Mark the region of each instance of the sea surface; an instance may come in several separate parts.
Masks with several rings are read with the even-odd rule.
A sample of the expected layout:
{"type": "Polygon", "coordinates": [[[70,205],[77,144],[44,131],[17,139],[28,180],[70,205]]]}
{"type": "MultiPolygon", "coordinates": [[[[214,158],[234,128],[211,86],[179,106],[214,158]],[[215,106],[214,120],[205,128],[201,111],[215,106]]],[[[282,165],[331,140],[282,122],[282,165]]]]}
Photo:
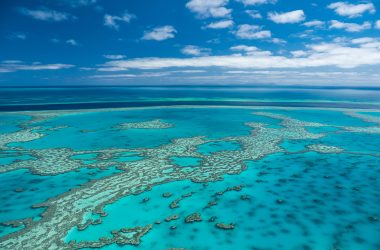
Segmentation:
{"type": "Polygon", "coordinates": [[[367,88],[245,87],[141,87],[10,88],[0,88],[0,249],[264,249],[321,249],[380,250],[380,89],[367,88]]]}

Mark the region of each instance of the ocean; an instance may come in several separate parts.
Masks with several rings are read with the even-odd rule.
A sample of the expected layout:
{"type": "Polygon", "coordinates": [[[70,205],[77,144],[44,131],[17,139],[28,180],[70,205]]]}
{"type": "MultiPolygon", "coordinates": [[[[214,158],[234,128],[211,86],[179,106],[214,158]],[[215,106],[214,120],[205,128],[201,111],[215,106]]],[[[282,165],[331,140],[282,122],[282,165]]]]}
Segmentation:
{"type": "Polygon", "coordinates": [[[92,249],[343,249],[362,250],[380,249],[380,89],[373,88],[273,87],[191,86],[133,86],[127,87],[9,88],[0,88],[0,249],[92,249]]]}

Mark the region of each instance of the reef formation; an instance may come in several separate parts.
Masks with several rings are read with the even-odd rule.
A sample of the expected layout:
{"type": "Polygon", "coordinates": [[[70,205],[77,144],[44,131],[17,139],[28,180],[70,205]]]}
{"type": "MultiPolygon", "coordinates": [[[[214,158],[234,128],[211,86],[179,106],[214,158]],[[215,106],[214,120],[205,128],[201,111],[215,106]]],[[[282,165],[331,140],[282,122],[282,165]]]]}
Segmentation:
{"type": "MultiPolygon", "coordinates": [[[[323,133],[312,133],[307,130],[311,127],[323,127],[329,125],[313,122],[306,122],[275,113],[265,112],[254,112],[254,115],[280,120],[279,127],[273,128],[264,123],[252,122],[245,123],[251,130],[250,135],[229,137],[218,139],[210,139],[203,136],[198,136],[186,138],[176,138],[169,143],[152,148],[117,148],[75,151],[70,148],[28,149],[22,148],[22,143],[40,139],[52,131],[61,129],[64,127],[48,128],[39,126],[39,122],[49,120],[59,115],[46,113],[28,113],[33,117],[30,121],[23,123],[19,131],[0,135],[0,149],[15,152],[20,155],[29,154],[31,159],[15,161],[0,168],[0,173],[26,168],[38,175],[55,175],[84,168],[93,168],[104,169],[112,166],[122,171],[111,176],[93,181],[36,205],[33,207],[46,209],[41,215],[42,219],[34,221],[33,220],[13,221],[7,224],[24,225],[22,229],[0,238],[0,249],[66,249],[97,248],[113,244],[124,245],[138,245],[143,237],[154,227],[154,221],[147,225],[138,225],[132,228],[115,228],[112,232],[112,237],[105,236],[95,241],[64,241],[66,235],[73,228],[84,230],[88,225],[101,224],[102,220],[83,219],[88,215],[108,216],[103,209],[107,205],[127,196],[140,194],[150,189],[154,186],[175,181],[188,180],[199,183],[205,183],[223,180],[223,175],[236,175],[247,169],[247,161],[254,161],[279,152],[287,152],[279,145],[285,140],[317,140],[327,135],[323,133]],[[198,146],[212,142],[237,142],[241,149],[232,151],[220,151],[209,154],[203,154],[197,151],[198,146]],[[192,157],[201,159],[198,167],[180,167],[171,161],[173,156],[180,157],[192,157]],[[138,155],[141,159],[123,162],[116,159],[123,153],[131,153],[138,155]],[[91,164],[87,164],[74,156],[94,154],[91,164]]],[[[351,112],[346,114],[374,123],[378,125],[367,127],[338,127],[340,132],[380,133],[380,119],[370,116],[351,112]]],[[[114,128],[121,130],[138,129],[170,129],[176,125],[157,120],[120,124],[114,128]]],[[[315,151],[319,153],[336,154],[340,153],[344,150],[334,145],[326,145],[318,143],[312,143],[307,147],[307,151],[315,151]]],[[[189,223],[202,221],[200,213],[196,212],[187,216],[184,220],[189,223]]],[[[215,222],[215,227],[220,229],[231,230],[235,227],[234,223],[215,222]]],[[[180,206],[181,200],[190,197],[192,193],[181,196],[170,203],[170,208],[174,209],[180,206]]],[[[240,191],[243,187],[237,186],[226,189],[215,194],[216,198],[229,191],[240,191]]],[[[172,215],[163,220],[170,221],[179,219],[178,215],[172,215]]],[[[206,207],[217,205],[217,200],[211,200],[206,207]]],[[[250,200],[249,196],[242,195],[241,200],[250,200]]],[[[163,197],[170,198],[173,194],[165,193],[163,197]]]]}

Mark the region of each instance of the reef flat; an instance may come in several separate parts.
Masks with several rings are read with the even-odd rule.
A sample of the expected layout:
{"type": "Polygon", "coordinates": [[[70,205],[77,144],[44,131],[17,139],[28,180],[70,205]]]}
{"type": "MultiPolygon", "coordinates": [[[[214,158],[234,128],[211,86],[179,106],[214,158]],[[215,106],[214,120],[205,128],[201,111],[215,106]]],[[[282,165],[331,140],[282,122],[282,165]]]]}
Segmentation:
{"type": "MultiPolygon", "coordinates": [[[[0,166],[0,176],[15,171],[26,169],[36,176],[57,176],[86,168],[104,172],[115,167],[118,171],[103,177],[90,180],[80,186],[36,204],[30,209],[41,209],[40,219],[24,218],[2,222],[5,227],[13,226],[19,229],[0,238],[0,249],[71,249],[113,247],[117,245],[127,247],[132,245],[145,248],[144,239],[157,234],[156,229],[168,223],[166,230],[167,237],[177,237],[184,227],[179,221],[194,229],[198,226],[210,232],[218,230],[214,238],[230,238],[225,245],[240,244],[228,236],[246,227],[237,217],[219,218],[215,209],[224,210],[219,204],[232,193],[240,193],[235,203],[252,204],[258,194],[254,188],[247,194],[244,187],[250,188],[253,182],[265,186],[272,181],[263,179],[279,168],[275,162],[265,163],[266,159],[283,153],[283,159],[295,155],[322,154],[326,157],[349,156],[362,162],[364,157],[371,159],[363,164],[379,174],[379,165],[373,161],[380,156],[375,146],[380,144],[376,135],[380,127],[380,118],[355,111],[322,111],[332,115],[342,115],[347,117],[346,125],[327,123],[317,117],[312,121],[292,117],[292,110],[287,114],[275,109],[256,110],[235,108],[202,110],[193,107],[189,108],[168,108],[83,112],[28,112],[29,119],[20,123],[17,131],[0,133],[0,150],[11,151],[15,158],[0,166]],[[111,215],[106,208],[117,204],[124,199],[138,199],[138,206],[154,203],[147,195],[162,186],[189,182],[194,186],[178,197],[175,188],[155,196],[168,201],[163,214],[149,215],[153,212],[141,212],[147,218],[139,224],[129,218],[142,216],[138,213],[126,216],[128,220],[119,219],[123,224],[112,222],[107,230],[96,234],[86,233],[94,228],[102,228],[111,215]],[[368,150],[359,151],[350,144],[344,144],[333,141],[336,136],[348,136],[359,133],[373,136],[368,150]],[[227,185],[224,180],[235,177],[237,182],[244,172],[255,171],[258,177],[245,184],[227,185]],[[213,186],[215,182],[225,187],[214,193],[207,201],[197,202],[197,194],[210,192],[208,185],[213,186]],[[285,140],[303,144],[302,149],[295,152],[282,145],[285,140]],[[65,138],[83,138],[79,149],[69,146],[73,142],[65,138]],[[148,144],[153,139],[161,143],[153,147],[148,144]],[[190,201],[200,206],[191,208],[190,201]],[[193,121],[185,119],[187,115],[193,117],[193,121]],[[72,237],[76,234],[81,235],[83,239],[72,237]],[[50,147],[50,142],[60,147],[50,147]],[[108,142],[105,135],[112,137],[108,142]],[[26,155],[30,156],[24,159],[19,157],[26,155]],[[94,239],[88,235],[98,235],[94,239]],[[81,117],[89,123],[83,123],[81,117]]],[[[308,241],[310,236],[308,226],[302,225],[295,226],[290,223],[289,228],[303,231],[297,247],[308,246],[312,248],[345,246],[348,250],[355,245],[339,233],[330,232],[323,236],[323,242],[308,241]]],[[[375,184],[369,192],[370,197],[362,207],[356,208],[360,218],[356,218],[352,224],[360,224],[362,220],[369,222],[371,235],[379,232],[378,213],[373,212],[378,200],[379,186],[375,184]]],[[[269,192],[278,196],[269,209],[287,209],[292,200],[279,191],[276,183],[269,192]]],[[[363,232],[353,230],[348,233],[363,239],[359,245],[368,249],[376,249],[380,244],[377,238],[364,239],[363,232]]],[[[306,160],[300,166],[306,175],[315,163],[306,160]]],[[[245,230],[253,237],[276,237],[249,230],[245,230]]],[[[181,247],[196,247],[197,241],[186,240],[181,247]]],[[[277,248],[259,241],[251,247],[277,248]]],[[[282,166],[280,171],[291,171],[292,166],[282,166]]],[[[315,194],[314,200],[323,200],[323,194],[315,194]]],[[[323,176],[325,180],[333,178],[334,172],[323,176]]],[[[283,241],[285,236],[278,236],[274,242],[283,241]]],[[[10,157],[0,153],[0,160],[10,157]]],[[[319,210],[317,203],[310,210],[319,210]]],[[[293,176],[292,182],[303,176],[293,176]]],[[[283,187],[287,186],[287,181],[284,176],[283,187]]],[[[291,212],[283,210],[284,215],[291,212]]],[[[342,187],[337,181],[335,186],[342,187]]],[[[338,163],[337,168],[344,167],[338,163]]],[[[262,219],[266,219],[264,212],[262,219]]]]}
{"type": "Polygon", "coordinates": [[[155,120],[143,122],[137,122],[133,123],[133,122],[128,123],[124,123],[117,126],[117,128],[122,129],[161,129],[170,128],[174,126],[173,124],[162,122],[161,120],[157,119],[155,120]]]}

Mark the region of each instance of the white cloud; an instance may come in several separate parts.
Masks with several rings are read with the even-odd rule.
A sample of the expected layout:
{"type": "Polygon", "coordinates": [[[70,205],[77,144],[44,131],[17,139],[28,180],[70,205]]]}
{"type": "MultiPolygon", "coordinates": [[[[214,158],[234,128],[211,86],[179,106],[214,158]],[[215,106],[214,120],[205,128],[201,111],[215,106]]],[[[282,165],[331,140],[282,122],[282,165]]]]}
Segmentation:
{"type": "Polygon", "coordinates": [[[259,11],[253,10],[247,10],[245,11],[251,18],[256,19],[261,19],[262,17],[262,16],[259,11]]]}
{"type": "Polygon", "coordinates": [[[358,38],[354,39],[351,40],[351,43],[359,46],[363,48],[372,48],[379,49],[380,51],[380,40],[379,38],[363,37],[362,38],[358,38]]]}
{"type": "Polygon", "coordinates": [[[271,36],[271,31],[266,30],[262,30],[262,26],[244,24],[238,26],[238,30],[235,33],[235,34],[238,38],[247,39],[261,39],[270,38],[271,36]]]}
{"type": "Polygon", "coordinates": [[[278,38],[273,38],[269,41],[275,44],[285,44],[288,42],[286,40],[278,38]]]}
{"type": "Polygon", "coordinates": [[[177,73],[182,73],[186,74],[197,73],[207,73],[207,71],[203,70],[175,70],[177,71],[172,71],[170,72],[177,73]]]}
{"type": "Polygon", "coordinates": [[[246,55],[253,56],[268,56],[272,54],[270,51],[265,51],[261,50],[254,46],[241,45],[237,45],[230,48],[230,50],[235,51],[242,52],[246,55]]]}
{"type": "MultiPolygon", "coordinates": [[[[337,43],[320,43],[307,46],[308,49],[304,51],[307,55],[302,57],[292,57],[273,55],[266,53],[261,53],[252,55],[244,54],[236,54],[220,56],[205,56],[189,58],[138,58],[126,60],[114,61],[110,61],[106,63],[99,68],[100,71],[115,71],[133,69],[151,69],[174,68],[201,68],[214,67],[234,69],[280,69],[303,68],[326,67],[353,68],[366,65],[380,65],[380,42],[378,45],[371,43],[363,43],[358,46],[354,44],[348,45],[344,45],[337,43]]],[[[248,47],[237,47],[235,50],[239,49],[244,51],[251,50],[255,53],[255,48],[248,47]]],[[[295,54],[301,55],[301,51],[295,54]]]]}
{"type": "Polygon", "coordinates": [[[172,26],[168,25],[164,26],[162,26],[154,28],[154,29],[149,31],[145,31],[143,36],[142,39],[145,40],[150,40],[161,41],[176,37],[175,36],[175,33],[177,33],[176,29],[172,26]]]}
{"type": "Polygon", "coordinates": [[[68,44],[73,46],[77,46],[80,44],[78,42],[73,39],[70,39],[65,42],[68,44]]]}
{"type": "Polygon", "coordinates": [[[207,40],[206,43],[216,44],[220,44],[221,42],[219,38],[212,38],[214,39],[207,40]]]}
{"type": "Polygon", "coordinates": [[[375,27],[376,29],[380,29],[380,20],[378,20],[377,22],[376,20],[375,27]]]}
{"type": "Polygon", "coordinates": [[[373,38],[369,37],[364,37],[360,38],[353,39],[350,41],[354,44],[366,44],[371,43],[377,41],[373,38]]]}
{"type": "Polygon", "coordinates": [[[208,48],[203,48],[196,46],[192,45],[188,45],[181,49],[181,53],[185,54],[186,55],[197,56],[201,56],[208,55],[210,53],[210,49],[208,48]]]}
{"type": "Polygon", "coordinates": [[[38,62],[34,62],[31,64],[25,64],[24,62],[17,60],[6,60],[1,62],[0,63],[0,73],[5,73],[19,71],[27,71],[48,70],[53,70],[66,69],[74,67],[74,65],[66,64],[42,64],[38,62]]]}
{"type": "Polygon", "coordinates": [[[67,13],[61,12],[60,12],[43,7],[42,8],[31,10],[33,9],[24,8],[20,8],[19,11],[23,14],[31,17],[38,20],[47,21],[62,21],[70,19],[74,17],[67,13]]]}
{"type": "Polygon", "coordinates": [[[231,20],[220,20],[222,21],[213,22],[207,25],[206,28],[215,29],[223,29],[228,28],[234,25],[234,22],[231,20]]]}
{"type": "Polygon", "coordinates": [[[314,70],[280,70],[276,69],[266,70],[254,70],[250,69],[240,70],[225,70],[221,69],[220,71],[210,72],[210,71],[190,70],[150,71],[131,74],[111,74],[93,75],[88,78],[95,79],[99,79],[102,81],[114,81],[117,83],[130,83],[135,84],[140,80],[144,83],[152,77],[158,77],[155,81],[159,84],[163,83],[168,84],[178,84],[179,80],[196,85],[209,84],[217,84],[230,85],[231,83],[238,84],[253,84],[300,85],[309,84],[313,86],[321,86],[325,85],[336,86],[337,83],[341,83],[344,86],[358,86],[359,83],[362,86],[378,86],[380,77],[380,73],[360,72],[349,70],[314,70]]]}
{"type": "Polygon", "coordinates": [[[366,12],[373,14],[376,12],[375,6],[371,3],[370,2],[366,3],[358,4],[357,5],[348,3],[346,2],[336,2],[329,5],[328,4],[328,8],[334,10],[337,14],[341,16],[345,16],[351,18],[359,17],[363,15],[366,12]]]}
{"type": "Polygon", "coordinates": [[[83,71],[91,71],[96,70],[96,68],[90,67],[80,67],[79,69],[83,71]]]}
{"type": "Polygon", "coordinates": [[[349,38],[345,37],[335,37],[333,40],[333,42],[341,44],[347,44],[350,40],[349,38]]]}
{"type": "Polygon", "coordinates": [[[191,11],[195,13],[196,13],[199,18],[207,18],[211,17],[216,18],[223,18],[230,17],[231,11],[231,9],[227,9],[225,6],[227,5],[229,0],[190,0],[186,5],[187,8],[191,11]]]}
{"type": "Polygon", "coordinates": [[[123,55],[103,55],[106,59],[115,60],[123,59],[127,56],[123,55]]]}
{"type": "Polygon", "coordinates": [[[110,79],[131,78],[137,78],[156,77],[162,77],[166,76],[171,75],[171,72],[144,72],[140,74],[112,74],[94,75],[88,77],[91,78],[110,79]]]}
{"type": "Polygon", "coordinates": [[[136,18],[136,16],[132,14],[131,14],[127,11],[126,10],[122,16],[114,16],[107,14],[104,17],[104,25],[115,29],[117,30],[119,29],[119,25],[118,22],[123,22],[128,23],[134,18],[136,18]]]}
{"type": "Polygon", "coordinates": [[[259,51],[259,49],[255,46],[239,45],[235,46],[234,46],[230,48],[231,50],[236,51],[252,52],[259,51]]]}
{"type": "Polygon", "coordinates": [[[295,51],[291,51],[290,53],[295,57],[303,57],[309,54],[305,51],[301,50],[297,50],[295,51]]]}
{"type": "Polygon", "coordinates": [[[342,29],[348,32],[360,32],[371,28],[371,23],[369,22],[364,22],[363,24],[351,23],[346,23],[335,20],[331,20],[329,28],[332,29],[342,29]]]}
{"type": "Polygon", "coordinates": [[[280,24],[293,23],[297,23],[301,22],[305,20],[305,15],[303,10],[294,10],[296,11],[292,11],[283,13],[271,12],[268,14],[268,18],[274,22],[280,24]]]}
{"type": "Polygon", "coordinates": [[[252,5],[269,4],[273,4],[277,2],[277,0],[236,0],[240,2],[241,2],[246,6],[252,5]]]}
{"type": "Polygon", "coordinates": [[[318,20],[314,20],[310,21],[303,23],[304,26],[309,27],[321,28],[321,27],[325,26],[325,22],[318,20]]]}

